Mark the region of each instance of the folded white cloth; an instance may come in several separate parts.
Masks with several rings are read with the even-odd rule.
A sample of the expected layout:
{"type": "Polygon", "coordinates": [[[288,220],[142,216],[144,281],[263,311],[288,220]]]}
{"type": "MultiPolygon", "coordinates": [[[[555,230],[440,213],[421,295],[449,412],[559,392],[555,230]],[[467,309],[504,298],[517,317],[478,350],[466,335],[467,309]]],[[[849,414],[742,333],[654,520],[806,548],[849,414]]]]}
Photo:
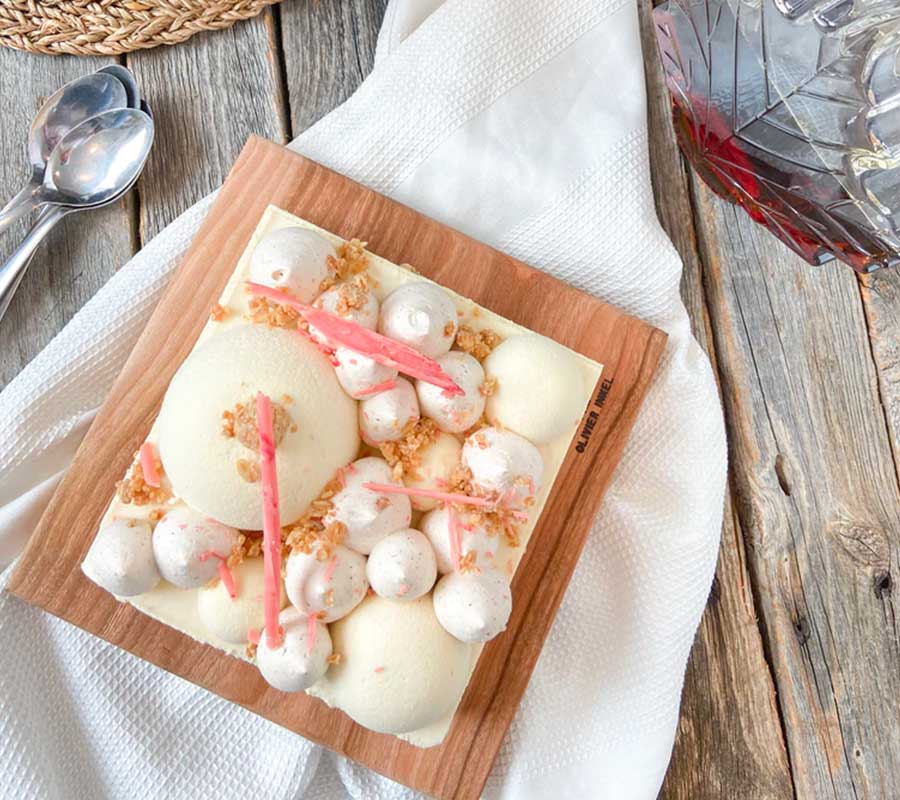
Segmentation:
{"type": "MultiPolygon", "coordinates": [[[[392,0],[387,10],[374,72],[350,99],[293,143],[294,149],[627,310],[670,333],[666,354],[488,785],[487,796],[510,798],[653,798],[662,782],[675,732],[684,667],[715,568],[727,459],[722,417],[709,364],[693,338],[679,294],[680,262],[656,221],[649,180],[643,73],[635,5],[631,0],[496,0],[392,0]]],[[[125,797],[166,798],[227,797],[400,798],[414,794],[344,759],[322,755],[319,747],[19,602],[3,593],[0,604],[0,795],[18,798],[125,797]]],[[[116,275],[0,396],[0,564],[20,550],[211,200],[207,198],[174,222],[116,275]]]]}

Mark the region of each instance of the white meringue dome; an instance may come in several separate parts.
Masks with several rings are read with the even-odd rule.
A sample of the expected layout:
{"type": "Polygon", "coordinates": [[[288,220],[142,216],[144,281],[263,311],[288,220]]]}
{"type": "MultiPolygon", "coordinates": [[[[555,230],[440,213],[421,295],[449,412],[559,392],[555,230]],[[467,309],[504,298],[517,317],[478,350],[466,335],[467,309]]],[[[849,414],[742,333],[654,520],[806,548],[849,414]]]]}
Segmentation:
{"type": "Polygon", "coordinates": [[[152,536],[152,547],[159,572],[166,581],[182,589],[190,589],[202,586],[218,576],[220,562],[229,557],[239,540],[239,531],[189,508],[181,506],[173,508],[157,523],[152,536]]]}
{"type": "Polygon", "coordinates": [[[129,519],[118,519],[105,524],[97,533],[81,566],[83,572],[91,581],[115,595],[127,597],[141,594],[150,591],[158,584],[160,577],[153,554],[150,525],[144,521],[129,519]]]}
{"type": "Polygon", "coordinates": [[[543,462],[540,452],[532,443],[512,432],[491,427],[485,427],[468,437],[462,449],[461,461],[471,472],[473,483],[485,493],[498,495],[499,501],[519,507],[527,497],[532,497],[540,490],[543,474],[543,462]]]}
{"type": "Polygon", "coordinates": [[[336,546],[332,557],[322,561],[318,560],[315,552],[308,554],[297,551],[292,552],[287,561],[284,584],[287,595],[293,606],[303,614],[321,614],[322,622],[331,622],[347,615],[365,598],[368,587],[366,576],[366,561],[363,556],[343,546],[336,546]]]}
{"type": "Polygon", "coordinates": [[[383,459],[368,457],[356,461],[344,471],[345,487],[331,498],[332,507],[323,519],[326,526],[334,522],[341,522],[346,528],[345,546],[363,554],[369,554],[379,541],[390,534],[409,526],[411,519],[411,505],[409,497],[401,494],[376,492],[362,487],[362,483],[395,484],[390,467],[383,459]]]}
{"type": "Polygon", "coordinates": [[[456,572],[445,575],[436,585],[433,595],[434,611],[441,625],[452,635],[461,641],[471,643],[482,643],[494,638],[505,629],[512,609],[512,598],[507,577],[495,569],[487,569],[477,573],[473,572],[463,573],[456,572]]]}
{"type": "Polygon", "coordinates": [[[373,590],[382,597],[405,602],[413,601],[430,591],[435,582],[437,571],[435,554],[429,541],[420,531],[408,528],[391,534],[380,541],[371,552],[366,567],[367,578],[373,590]]]}
{"type": "Polygon", "coordinates": [[[395,734],[415,731],[444,718],[455,706],[466,686],[472,654],[471,648],[448,634],[437,621],[430,595],[409,603],[399,603],[372,595],[355,612],[330,626],[335,651],[342,654],[341,663],[331,668],[323,681],[323,689],[331,704],[341,709],[358,723],[374,731],[395,734]]]}
{"type": "Polygon", "coordinates": [[[409,381],[403,378],[396,378],[396,385],[392,388],[364,398],[359,404],[359,425],[363,438],[366,442],[376,444],[399,439],[407,425],[419,419],[419,407],[415,389],[409,381]]]}
{"type": "MultiPolygon", "coordinates": [[[[232,599],[223,581],[219,581],[213,586],[207,586],[200,589],[197,596],[197,609],[200,620],[206,629],[221,640],[234,644],[247,643],[249,629],[261,629],[264,625],[264,561],[262,557],[245,559],[231,570],[236,596],[232,599]]],[[[286,604],[286,597],[282,586],[280,608],[286,604]]]]}
{"type": "Polygon", "coordinates": [[[485,379],[485,374],[481,364],[472,356],[462,351],[451,351],[438,358],[437,362],[441,368],[463,391],[463,395],[449,395],[440,387],[418,380],[416,386],[421,414],[434,420],[442,430],[452,433],[460,433],[467,430],[477,423],[485,409],[486,399],[481,393],[481,387],[485,379]]]}
{"type": "Polygon", "coordinates": [[[292,399],[283,406],[296,430],[288,429],[276,450],[281,519],[284,525],[296,521],[339,469],[355,457],[359,446],[355,403],[342,390],[328,361],[314,345],[292,331],[260,325],[243,325],[223,329],[196,348],[178,370],[165,395],[158,420],[160,458],[176,494],[189,505],[218,520],[241,529],[261,530],[263,520],[261,482],[248,482],[237,469],[238,460],[256,461],[258,455],[235,438],[222,433],[222,413],[241,403],[252,403],[258,391],[264,392],[277,404],[286,395],[292,399]]]}
{"type": "Polygon", "coordinates": [[[296,692],[306,690],[324,676],[328,669],[328,659],[332,652],[332,642],[327,626],[316,619],[315,640],[311,649],[309,645],[309,620],[290,606],[279,614],[279,624],[283,631],[283,639],[277,648],[269,648],[265,632],[261,635],[256,654],[257,665],[262,675],[271,686],[285,692],[296,692]]]}
{"type": "Polygon", "coordinates": [[[486,375],[497,380],[495,391],[487,400],[486,413],[490,422],[520,435],[536,444],[545,444],[576,428],[585,409],[583,381],[573,354],[549,339],[532,334],[524,334],[505,339],[490,354],[484,362],[486,375]]]}
{"type": "Polygon", "coordinates": [[[449,351],[454,341],[458,325],[456,307],[447,293],[436,284],[419,281],[402,285],[389,294],[382,304],[379,323],[379,331],[394,340],[409,345],[428,357],[435,358],[449,351]]]}
{"type": "Polygon", "coordinates": [[[348,395],[355,399],[360,399],[373,394],[372,389],[397,378],[399,374],[397,370],[378,363],[369,357],[344,347],[337,347],[334,353],[335,363],[335,374],[341,386],[348,395]]]}
{"type": "MultiPolygon", "coordinates": [[[[453,512],[456,517],[456,524],[460,539],[460,555],[464,556],[471,551],[475,554],[475,565],[481,570],[493,564],[499,545],[499,535],[490,535],[484,526],[465,512],[453,512]]],[[[456,567],[451,560],[450,529],[450,511],[445,507],[433,510],[426,514],[421,521],[421,530],[429,540],[435,553],[438,571],[443,574],[454,571],[456,567]]]]}
{"type": "MultiPolygon", "coordinates": [[[[436,491],[446,491],[454,470],[460,462],[461,444],[452,434],[440,432],[435,440],[417,450],[418,461],[414,475],[406,475],[403,480],[406,487],[436,491]]],[[[413,509],[426,511],[437,507],[439,501],[426,497],[413,495],[411,499],[413,509]]]]}
{"type": "Polygon", "coordinates": [[[304,303],[310,303],[319,293],[322,282],[329,274],[327,258],[335,255],[335,249],[328,241],[314,231],[298,226],[276,229],[262,238],[253,251],[250,262],[249,275],[251,281],[275,288],[285,289],[291,296],[304,303]]]}
{"type": "MultiPolygon", "coordinates": [[[[313,305],[341,318],[347,319],[366,329],[375,330],[377,326],[379,314],[379,303],[373,292],[368,291],[360,308],[350,308],[344,314],[338,310],[341,306],[342,294],[348,290],[342,284],[331,288],[321,294],[315,301],[313,305]]],[[[327,339],[311,324],[310,333],[317,341],[327,343],[327,339]]]]}

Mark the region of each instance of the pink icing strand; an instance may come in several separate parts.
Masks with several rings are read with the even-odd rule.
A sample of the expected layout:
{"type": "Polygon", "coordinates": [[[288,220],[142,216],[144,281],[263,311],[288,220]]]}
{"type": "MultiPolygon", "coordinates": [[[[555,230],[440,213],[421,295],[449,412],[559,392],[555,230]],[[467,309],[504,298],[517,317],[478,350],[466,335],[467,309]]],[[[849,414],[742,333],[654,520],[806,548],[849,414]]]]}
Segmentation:
{"type": "Polygon", "coordinates": [[[219,575],[222,582],[231,599],[235,599],[237,595],[233,576],[227,564],[226,560],[222,559],[219,564],[219,575]]]}
{"type": "Polygon", "coordinates": [[[331,581],[337,566],[338,562],[338,556],[334,555],[328,564],[323,574],[323,578],[326,583],[331,581]]]}
{"type": "Polygon", "coordinates": [[[342,346],[368,357],[377,363],[396,369],[405,374],[448,391],[453,395],[463,395],[463,391],[440,367],[438,363],[408,346],[366,328],[350,320],[293,300],[276,289],[248,281],[247,286],[251,293],[295,309],[333,345],[342,346]]]}
{"type": "Polygon", "coordinates": [[[155,448],[151,442],[144,442],[141,447],[139,453],[139,458],[144,480],[148,485],[155,488],[159,488],[161,484],[161,478],[157,470],[155,460],[155,448]]]}
{"type": "Polygon", "coordinates": [[[382,484],[371,482],[362,483],[362,487],[376,492],[388,494],[394,493],[440,500],[445,502],[471,505],[484,507],[492,505],[491,501],[485,498],[473,497],[457,493],[449,493],[431,490],[405,487],[391,484],[382,484]]]}
{"type": "Polygon", "coordinates": [[[450,551],[450,558],[451,564],[454,570],[458,570],[461,558],[461,538],[457,523],[456,516],[452,509],[448,508],[448,528],[450,551]]]}
{"type": "Polygon", "coordinates": [[[317,617],[313,614],[310,614],[307,618],[307,633],[306,642],[307,656],[311,655],[315,647],[317,635],[318,625],[317,617]]]}
{"type": "Polygon", "coordinates": [[[273,412],[270,398],[261,392],[256,396],[256,419],[259,442],[263,511],[264,598],[264,611],[266,644],[271,650],[279,646],[281,638],[278,622],[281,581],[281,533],[273,425],[273,412]]]}
{"type": "Polygon", "coordinates": [[[392,379],[389,379],[380,383],[370,386],[359,391],[353,396],[366,396],[375,394],[392,389],[396,387],[396,381],[392,379]]]}

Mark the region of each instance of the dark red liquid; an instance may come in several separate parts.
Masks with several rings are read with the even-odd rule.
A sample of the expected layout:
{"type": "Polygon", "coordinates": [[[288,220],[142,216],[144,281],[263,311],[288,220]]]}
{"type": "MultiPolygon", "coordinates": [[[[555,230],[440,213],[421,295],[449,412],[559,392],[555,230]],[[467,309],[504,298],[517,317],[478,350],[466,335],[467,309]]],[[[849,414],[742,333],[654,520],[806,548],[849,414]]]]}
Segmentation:
{"type": "MultiPolygon", "coordinates": [[[[898,261],[898,256],[870,231],[812,201],[792,188],[804,184],[803,174],[783,172],[753,152],[752,146],[734,137],[729,127],[712,111],[705,124],[699,124],[675,102],[673,106],[673,119],[681,148],[696,170],[714,192],[744,208],[754,221],[764,226],[811,264],[822,264],[836,257],[849,264],[859,272],[867,272],[898,261]]],[[[828,197],[829,204],[849,197],[828,197]]]]}

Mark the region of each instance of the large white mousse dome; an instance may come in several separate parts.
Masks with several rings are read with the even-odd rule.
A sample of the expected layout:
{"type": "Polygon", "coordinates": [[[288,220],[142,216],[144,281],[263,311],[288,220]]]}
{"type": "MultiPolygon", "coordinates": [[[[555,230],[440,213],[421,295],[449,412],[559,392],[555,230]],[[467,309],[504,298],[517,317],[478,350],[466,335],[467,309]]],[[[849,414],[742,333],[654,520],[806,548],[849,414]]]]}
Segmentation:
{"type": "Polygon", "coordinates": [[[237,471],[238,460],[256,462],[259,454],[222,432],[223,412],[253,399],[260,390],[277,403],[282,402],[296,430],[288,429],[276,450],[276,456],[282,525],[296,520],[339,469],[354,459],[359,446],[355,402],[343,392],[326,357],[294,331],[258,325],[227,328],[200,345],[179,368],[164,398],[158,421],[160,458],[176,494],[190,506],[223,523],[241,529],[260,530],[263,522],[260,481],[249,482],[237,471]]]}

